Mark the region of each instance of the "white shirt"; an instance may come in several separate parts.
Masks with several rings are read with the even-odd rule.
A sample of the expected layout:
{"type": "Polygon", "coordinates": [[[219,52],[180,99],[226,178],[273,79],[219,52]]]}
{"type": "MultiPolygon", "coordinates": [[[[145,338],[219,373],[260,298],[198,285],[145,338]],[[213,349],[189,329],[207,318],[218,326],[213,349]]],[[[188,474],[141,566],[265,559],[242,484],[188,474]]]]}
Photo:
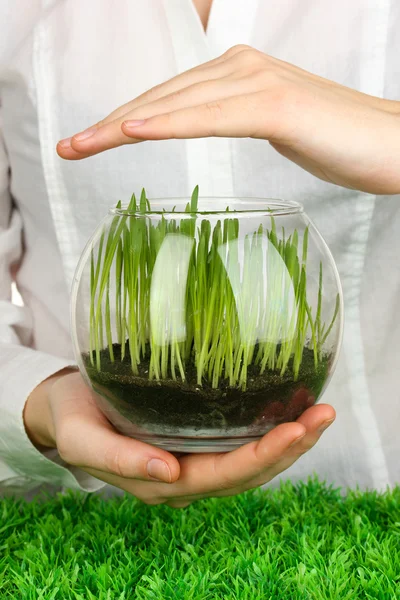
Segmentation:
{"type": "Polygon", "coordinates": [[[62,161],[55,153],[56,142],[96,122],[116,107],[175,74],[217,56],[236,43],[245,43],[336,82],[381,97],[399,99],[400,5],[396,0],[322,0],[271,2],[252,0],[214,0],[206,34],[190,0],[42,0],[0,2],[0,291],[0,488],[25,491],[42,483],[94,489],[101,484],[80,471],[62,464],[55,451],[42,455],[28,441],[21,416],[26,398],[38,383],[73,361],[69,329],[69,288],[82,247],[110,206],[145,187],[149,196],[188,195],[196,183],[204,195],[277,197],[302,202],[328,243],[337,262],[344,289],[346,319],[343,348],[335,375],[323,399],[336,407],[338,418],[319,444],[282,477],[304,478],[313,472],[335,484],[381,488],[400,481],[400,380],[399,375],[400,197],[378,197],[343,189],[318,180],[275,152],[266,141],[214,139],[152,142],[116,149],[81,162],[62,161]],[[11,266],[26,307],[13,306],[10,300],[11,266]]]}

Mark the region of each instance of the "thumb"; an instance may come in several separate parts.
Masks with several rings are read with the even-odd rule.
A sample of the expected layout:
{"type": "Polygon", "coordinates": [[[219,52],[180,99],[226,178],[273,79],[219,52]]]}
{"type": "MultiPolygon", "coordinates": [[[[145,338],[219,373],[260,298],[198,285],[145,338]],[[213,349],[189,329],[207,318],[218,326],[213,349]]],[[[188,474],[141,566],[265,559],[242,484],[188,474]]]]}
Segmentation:
{"type": "Polygon", "coordinates": [[[49,397],[54,425],[56,444],[61,458],[69,464],[85,469],[93,469],[128,479],[155,480],[171,483],[178,479],[180,472],[180,466],[176,457],[166,451],[117,433],[96,405],[96,395],[85,383],[77,372],[58,379],[51,388],[49,397]]]}

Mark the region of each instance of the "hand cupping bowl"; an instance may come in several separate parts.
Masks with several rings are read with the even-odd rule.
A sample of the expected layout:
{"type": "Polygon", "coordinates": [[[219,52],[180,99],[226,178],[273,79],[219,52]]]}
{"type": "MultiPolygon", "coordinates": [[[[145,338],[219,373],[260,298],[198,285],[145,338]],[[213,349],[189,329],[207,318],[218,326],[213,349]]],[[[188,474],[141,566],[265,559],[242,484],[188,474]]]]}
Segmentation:
{"type": "Polygon", "coordinates": [[[95,392],[99,406],[112,424],[122,433],[172,451],[194,452],[227,451],[258,438],[279,423],[296,420],[302,412],[319,400],[334,370],[342,334],[342,294],[336,266],[325,243],[299,204],[265,199],[244,199],[198,198],[197,187],[189,201],[160,199],[150,203],[143,192],[139,202],[133,197],[128,207],[117,206],[100,225],[86,247],[78,265],[72,292],[72,325],[74,349],[82,375],[95,392]]]}

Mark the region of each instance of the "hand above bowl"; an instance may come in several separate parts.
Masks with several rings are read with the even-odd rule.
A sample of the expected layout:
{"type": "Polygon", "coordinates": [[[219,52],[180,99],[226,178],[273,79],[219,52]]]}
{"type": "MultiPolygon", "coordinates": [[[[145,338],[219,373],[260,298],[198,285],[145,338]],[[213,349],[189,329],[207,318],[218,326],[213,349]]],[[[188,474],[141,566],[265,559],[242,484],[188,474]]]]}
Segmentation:
{"type": "Polygon", "coordinates": [[[59,142],[57,150],[61,158],[78,160],[118,146],[150,140],[208,137],[249,137],[268,140],[279,153],[319,178],[342,186],[377,194],[400,194],[400,102],[383,99],[365,94],[330,81],[246,46],[239,45],[232,48],[220,57],[177,76],[116,109],[99,123],[91,125],[87,130],[59,142]]]}

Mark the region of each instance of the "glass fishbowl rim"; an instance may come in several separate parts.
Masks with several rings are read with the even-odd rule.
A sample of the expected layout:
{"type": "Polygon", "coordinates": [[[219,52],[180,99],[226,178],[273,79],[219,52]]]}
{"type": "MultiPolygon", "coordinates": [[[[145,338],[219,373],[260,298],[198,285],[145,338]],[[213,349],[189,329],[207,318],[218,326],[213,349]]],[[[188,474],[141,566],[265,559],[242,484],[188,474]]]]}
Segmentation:
{"type": "Polygon", "coordinates": [[[126,206],[116,207],[109,209],[109,214],[114,215],[130,217],[160,216],[169,217],[197,215],[200,216],[218,216],[225,217],[233,213],[239,217],[260,216],[262,215],[271,217],[292,215],[293,214],[300,214],[304,212],[304,208],[302,204],[294,201],[287,201],[279,199],[258,197],[208,196],[203,196],[198,199],[199,210],[194,211],[178,210],[172,210],[178,205],[185,206],[190,202],[190,198],[186,197],[153,198],[149,199],[152,209],[143,211],[139,210],[133,211],[129,211],[126,206]],[[209,210],[202,209],[202,205],[212,202],[224,207],[223,209],[209,210]],[[227,206],[238,206],[241,208],[233,208],[229,211],[225,210],[227,206]]]}

